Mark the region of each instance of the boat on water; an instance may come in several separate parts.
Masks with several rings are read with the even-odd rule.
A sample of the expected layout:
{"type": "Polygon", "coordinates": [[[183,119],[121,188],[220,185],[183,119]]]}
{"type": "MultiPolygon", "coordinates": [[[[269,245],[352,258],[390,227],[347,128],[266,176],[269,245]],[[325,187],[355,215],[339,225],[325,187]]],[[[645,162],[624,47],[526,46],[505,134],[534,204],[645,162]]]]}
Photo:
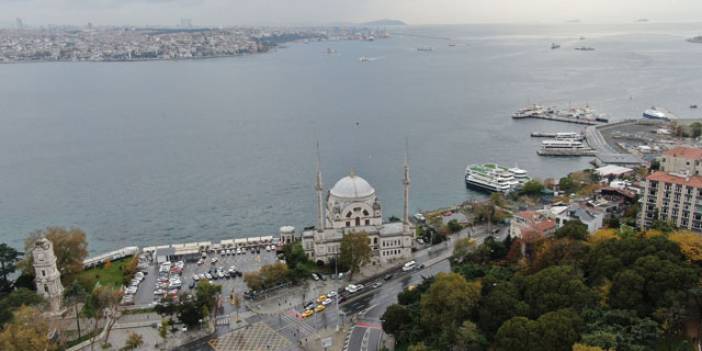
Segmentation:
{"type": "Polygon", "coordinates": [[[643,118],[650,119],[665,120],[669,120],[671,119],[669,115],[664,112],[656,110],[657,109],[654,108],[646,110],[642,113],[643,118]]]}
{"type": "Polygon", "coordinates": [[[542,141],[541,147],[536,153],[542,156],[589,156],[594,155],[594,150],[586,145],[581,141],[573,139],[553,139],[542,141]]]}
{"type": "Polygon", "coordinates": [[[457,44],[453,42],[449,42],[448,45],[450,47],[455,47],[456,45],[457,44]]]}
{"type": "Polygon", "coordinates": [[[529,181],[528,172],[517,167],[511,168],[507,168],[494,163],[485,163],[483,164],[471,164],[466,167],[464,178],[467,186],[476,189],[491,192],[498,192],[507,193],[519,189],[525,182],[529,181]]]}
{"type": "Polygon", "coordinates": [[[359,61],[363,63],[366,63],[370,61],[370,59],[369,58],[365,56],[361,56],[360,58],[359,56],[359,61]]]}
{"type": "Polygon", "coordinates": [[[560,45],[556,43],[552,43],[551,48],[552,50],[557,49],[559,49],[561,46],[560,45]]]}
{"type": "Polygon", "coordinates": [[[690,108],[693,109],[697,109],[698,107],[698,105],[696,104],[690,105],[690,108]]]}
{"type": "Polygon", "coordinates": [[[581,51],[595,51],[595,48],[591,47],[583,46],[579,47],[574,48],[574,50],[581,51]]]}
{"type": "Polygon", "coordinates": [[[327,54],[336,54],[337,52],[337,50],[332,48],[327,48],[327,54]]]}
{"type": "Polygon", "coordinates": [[[423,52],[429,52],[433,51],[432,47],[420,47],[416,49],[418,50],[416,51],[423,52]]]}

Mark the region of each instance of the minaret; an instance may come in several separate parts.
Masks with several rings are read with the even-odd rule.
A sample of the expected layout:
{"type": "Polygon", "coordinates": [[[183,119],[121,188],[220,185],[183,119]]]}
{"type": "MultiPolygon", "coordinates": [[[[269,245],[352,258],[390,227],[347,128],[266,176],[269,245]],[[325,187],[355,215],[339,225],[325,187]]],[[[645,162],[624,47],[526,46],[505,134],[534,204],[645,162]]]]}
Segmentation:
{"type": "Polygon", "coordinates": [[[315,188],[317,195],[317,210],[318,222],[317,227],[318,231],[324,230],[325,225],[325,221],[323,197],[323,189],[321,169],[321,165],[319,148],[319,144],[317,141],[316,145],[317,159],[316,180],[315,184],[315,188]]]}
{"type": "Polygon", "coordinates": [[[35,280],[37,292],[49,302],[49,312],[53,314],[60,313],[62,304],[63,288],[60,278],[60,273],[57,268],[56,259],[51,241],[45,238],[41,238],[36,241],[32,250],[33,260],[33,266],[35,273],[35,280]]]}
{"type": "Polygon", "coordinates": [[[410,177],[409,171],[408,150],[408,146],[406,141],[406,149],[404,167],[404,172],[403,183],[404,187],[403,202],[403,216],[402,220],[405,225],[409,225],[409,205],[408,203],[409,199],[410,177]]]}

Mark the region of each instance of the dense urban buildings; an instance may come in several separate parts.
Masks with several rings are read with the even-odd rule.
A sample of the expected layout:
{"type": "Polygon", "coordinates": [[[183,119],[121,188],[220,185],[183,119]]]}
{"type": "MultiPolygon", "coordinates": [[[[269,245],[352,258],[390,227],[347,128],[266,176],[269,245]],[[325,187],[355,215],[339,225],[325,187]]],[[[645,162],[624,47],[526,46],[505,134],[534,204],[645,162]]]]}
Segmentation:
{"type": "Polygon", "coordinates": [[[90,25],[84,28],[66,27],[39,29],[27,29],[18,24],[17,29],[0,29],[0,63],[39,61],[127,61],[189,59],[233,56],[265,51],[281,43],[298,40],[372,40],[389,36],[386,32],[362,28],[247,28],[243,27],[223,28],[195,28],[187,21],[179,28],[94,27],[90,25]]]}

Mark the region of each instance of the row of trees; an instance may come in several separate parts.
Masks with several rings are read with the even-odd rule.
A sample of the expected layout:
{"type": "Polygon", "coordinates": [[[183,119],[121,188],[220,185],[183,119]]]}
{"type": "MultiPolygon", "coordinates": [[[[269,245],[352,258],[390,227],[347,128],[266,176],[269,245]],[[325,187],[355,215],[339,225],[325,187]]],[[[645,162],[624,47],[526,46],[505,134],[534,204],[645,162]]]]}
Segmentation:
{"type": "Polygon", "coordinates": [[[458,242],[462,263],[453,262],[453,273],[443,273],[398,296],[398,304],[389,307],[384,316],[383,329],[394,336],[400,345],[410,346],[414,350],[525,350],[564,351],[573,349],[584,350],[644,350],[662,347],[686,350],[685,327],[694,326],[702,312],[702,287],[699,283],[702,259],[702,237],[694,233],[680,232],[665,233],[658,231],[639,233],[625,226],[622,230],[607,229],[589,237],[580,223],[574,222],[559,230],[554,238],[542,238],[526,243],[519,239],[502,242],[488,240],[473,251],[470,242],[458,242]]]}

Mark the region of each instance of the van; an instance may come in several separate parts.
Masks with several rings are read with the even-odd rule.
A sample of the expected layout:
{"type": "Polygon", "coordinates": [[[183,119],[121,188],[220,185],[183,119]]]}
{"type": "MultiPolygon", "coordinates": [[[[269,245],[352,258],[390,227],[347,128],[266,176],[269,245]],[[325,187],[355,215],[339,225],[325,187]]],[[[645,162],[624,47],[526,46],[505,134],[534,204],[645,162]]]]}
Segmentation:
{"type": "Polygon", "coordinates": [[[403,265],[402,270],[405,272],[413,270],[416,266],[416,262],[413,260],[408,262],[403,265]]]}

